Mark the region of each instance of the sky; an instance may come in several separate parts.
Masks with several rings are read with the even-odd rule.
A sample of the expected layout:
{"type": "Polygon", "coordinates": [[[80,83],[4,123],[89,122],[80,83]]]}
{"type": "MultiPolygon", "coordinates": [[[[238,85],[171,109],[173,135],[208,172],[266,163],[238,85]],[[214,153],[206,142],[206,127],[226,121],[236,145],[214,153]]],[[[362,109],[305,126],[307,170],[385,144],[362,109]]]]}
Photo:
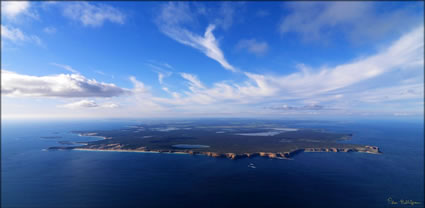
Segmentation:
{"type": "Polygon", "coordinates": [[[43,2],[1,2],[1,118],[171,118],[206,117],[305,118],[309,117],[328,118],[342,116],[362,116],[366,117],[387,116],[424,116],[424,2],[240,2],[77,2],[43,2]]]}

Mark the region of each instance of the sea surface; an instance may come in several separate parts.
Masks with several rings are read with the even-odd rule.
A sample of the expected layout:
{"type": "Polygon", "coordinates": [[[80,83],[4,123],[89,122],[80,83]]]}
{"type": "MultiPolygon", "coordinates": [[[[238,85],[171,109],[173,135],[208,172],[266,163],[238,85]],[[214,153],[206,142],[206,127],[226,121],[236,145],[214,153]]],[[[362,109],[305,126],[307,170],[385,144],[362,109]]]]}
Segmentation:
{"type": "Polygon", "coordinates": [[[235,160],[178,154],[167,154],[120,152],[71,151],[42,151],[47,147],[59,145],[57,141],[87,141],[99,139],[94,137],[80,137],[71,131],[119,129],[142,122],[138,121],[122,121],[110,120],[88,121],[20,121],[2,120],[1,131],[1,207],[55,208],[70,207],[215,207],[333,207],[424,207],[424,120],[368,120],[322,121],[287,121],[289,128],[316,128],[334,132],[353,133],[353,138],[349,143],[369,144],[379,146],[384,154],[379,155],[360,153],[300,153],[291,160],[270,159],[257,157],[235,160]],[[395,202],[402,200],[411,200],[422,204],[411,205],[388,204],[389,198],[395,202]]]}

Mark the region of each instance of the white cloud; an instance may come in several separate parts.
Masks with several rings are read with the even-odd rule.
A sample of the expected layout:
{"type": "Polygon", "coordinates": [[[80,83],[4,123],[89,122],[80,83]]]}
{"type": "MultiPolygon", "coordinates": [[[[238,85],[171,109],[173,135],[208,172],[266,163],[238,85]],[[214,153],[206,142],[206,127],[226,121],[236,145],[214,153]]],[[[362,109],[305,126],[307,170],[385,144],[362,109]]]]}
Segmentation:
{"type": "Polygon", "coordinates": [[[207,27],[203,37],[193,33],[183,27],[183,23],[191,22],[192,18],[190,15],[190,10],[186,4],[174,4],[172,2],[163,6],[160,14],[157,20],[157,24],[162,32],[171,38],[183,44],[194,48],[199,50],[205,54],[205,55],[221,64],[225,69],[232,71],[237,71],[237,69],[229,63],[225,58],[223,53],[218,46],[218,42],[212,32],[215,28],[215,25],[212,24],[207,27]]]}
{"type": "Polygon", "coordinates": [[[30,2],[26,1],[2,1],[1,4],[1,12],[3,17],[3,14],[6,18],[14,20],[15,19],[19,16],[22,15],[26,15],[35,18],[37,18],[37,15],[35,13],[31,13],[29,10],[30,6],[31,6],[30,2]]]}
{"type": "Polygon", "coordinates": [[[19,43],[30,42],[36,43],[38,45],[42,45],[42,41],[41,40],[38,36],[32,35],[31,36],[29,35],[24,34],[19,28],[15,28],[2,25],[1,26],[1,33],[2,41],[5,40],[11,41],[11,42],[19,44],[19,43]]]}
{"type": "Polygon", "coordinates": [[[109,21],[113,23],[124,24],[125,19],[125,15],[120,11],[112,6],[101,4],[91,4],[87,2],[76,2],[65,6],[63,13],[64,16],[69,18],[81,22],[85,26],[98,27],[103,25],[105,21],[109,21]]]}
{"type": "Polygon", "coordinates": [[[1,2],[2,14],[3,14],[7,17],[15,17],[20,14],[26,12],[30,6],[30,3],[27,1],[3,1],[1,2]]]}
{"type": "Polygon", "coordinates": [[[72,109],[89,108],[116,108],[120,107],[116,104],[114,103],[109,103],[99,104],[94,101],[95,100],[89,100],[86,99],[82,100],[70,103],[63,105],[58,106],[61,107],[72,109]]]}
{"type": "Polygon", "coordinates": [[[64,69],[70,72],[75,74],[79,74],[79,72],[71,67],[72,66],[60,64],[54,63],[52,63],[50,64],[64,69]]]}
{"type": "Polygon", "coordinates": [[[122,95],[130,93],[130,90],[118,87],[116,85],[107,83],[99,82],[93,79],[88,79],[80,74],[63,74],[43,76],[35,76],[19,74],[11,71],[2,70],[1,84],[2,91],[2,95],[15,96],[49,97],[110,97],[122,95]]]}
{"type": "Polygon", "coordinates": [[[259,56],[263,55],[267,52],[269,47],[267,42],[263,41],[258,41],[255,39],[242,39],[244,40],[240,40],[236,46],[237,49],[240,50],[244,49],[251,53],[256,55],[259,56]]]}
{"type": "Polygon", "coordinates": [[[215,60],[221,64],[224,68],[229,70],[232,71],[236,71],[235,67],[234,67],[228,63],[223,54],[223,53],[218,46],[218,43],[215,38],[212,32],[215,28],[215,26],[213,25],[209,25],[206,30],[204,36],[204,38],[196,37],[195,35],[194,43],[198,43],[199,44],[198,49],[199,49],[209,57],[215,60]]]}
{"type": "Polygon", "coordinates": [[[95,101],[91,100],[83,100],[79,101],[63,105],[64,106],[60,106],[63,107],[72,109],[81,108],[94,108],[99,106],[95,101]]]}

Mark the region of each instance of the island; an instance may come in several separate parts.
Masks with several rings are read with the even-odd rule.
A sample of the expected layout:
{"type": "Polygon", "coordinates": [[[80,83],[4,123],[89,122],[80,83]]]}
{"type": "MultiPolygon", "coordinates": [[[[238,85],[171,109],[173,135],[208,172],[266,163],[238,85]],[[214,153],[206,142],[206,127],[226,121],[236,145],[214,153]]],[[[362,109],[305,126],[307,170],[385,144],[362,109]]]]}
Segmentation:
{"type": "Polygon", "coordinates": [[[274,121],[240,121],[236,122],[216,121],[211,122],[199,121],[177,121],[172,122],[149,122],[116,130],[82,131],[73,132],[82,136],[102,138],[100,140],[85,142],[77,142],[81,145],[73,146],[57,146],[48,148],[48,150],[65,150],[100,151],[145,152],[191,154],[196,155],[204,155],[213,157],[235,159],[260,156],[261,157],[288,159],[301,152],[359,152],[375,154],[382,153],[377,146],[346,143],[353,138],[351,133],[339,133],[329,132],[322,129],[296,128],[274,121]]]}

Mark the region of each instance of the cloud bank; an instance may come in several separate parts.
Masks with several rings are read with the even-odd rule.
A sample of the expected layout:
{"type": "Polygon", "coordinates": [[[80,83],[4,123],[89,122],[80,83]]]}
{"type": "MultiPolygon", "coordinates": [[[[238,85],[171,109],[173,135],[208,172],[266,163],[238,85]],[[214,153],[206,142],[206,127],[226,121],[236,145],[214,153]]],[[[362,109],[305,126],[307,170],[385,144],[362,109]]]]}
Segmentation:
{"type": "Polygon", "coordinates": [[[114,84],[99,82],[93,79],[88,79],[80,74],[63,74],[43,76],[35,76],[18,74],[10,71],[2,70],[2,87],[2,95],[15,96],[53,97],[112,97],[130,93],[130,90],[118,87],[114,84]]]}

